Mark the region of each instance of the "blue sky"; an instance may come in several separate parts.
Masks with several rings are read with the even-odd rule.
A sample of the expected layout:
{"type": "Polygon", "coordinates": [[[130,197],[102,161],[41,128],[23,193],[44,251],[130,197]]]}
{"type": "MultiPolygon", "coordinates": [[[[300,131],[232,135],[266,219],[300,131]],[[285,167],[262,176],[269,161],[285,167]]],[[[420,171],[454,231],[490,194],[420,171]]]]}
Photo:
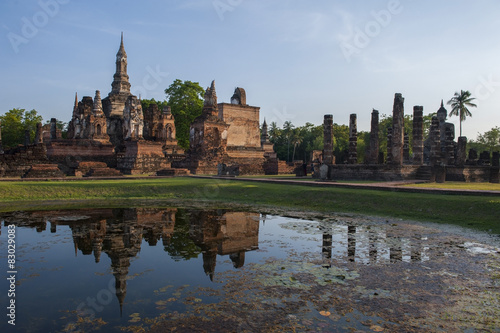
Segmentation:
{"type": "MultiPolygon", "coordinates": [[[[66,122],[70,120],[75,92],[81,97],[94,95],[96,89],[100,90],[103,97],[109,93],[115,68],[115,57],[123,30],[132,92],[145,98],[165,99],[164,90],[176,79],[197,81],[205,88],[215,79],[219,102],[229,102],[235,87],[246,88],[248,104],[261,107],[261,120],[275,121],[281,126],[286,119],[299,126],[307,122],[321,125],[324,114],[333,114],[335,123],[348,124],[349,114],[358,113],[358,130],[369,130],[371,110],[376,107],[382,114],[391,114],[394,93],[402,93],[405,98],[405,113],[411,114],[414,105],[424,105],[424,114],[437,111],[442,99],[449,100],[457,90],[469,90],[477,99],[478,109],[472,109],[473,116],[463,124],[463,133],[471,139],[500,124],[500,0],[459,1],[397,0],[374,1],[370,0],[347,1],[331,0],[304,1],[294,0],[158,0],[145,1],[6,0],[0,2],[1,38],[0,114],[14,107],[35,109],[47,120],[54,117],[66,122]]],[[[458,117],[448,119],[455,124],[458,136],[458,117]]]]}

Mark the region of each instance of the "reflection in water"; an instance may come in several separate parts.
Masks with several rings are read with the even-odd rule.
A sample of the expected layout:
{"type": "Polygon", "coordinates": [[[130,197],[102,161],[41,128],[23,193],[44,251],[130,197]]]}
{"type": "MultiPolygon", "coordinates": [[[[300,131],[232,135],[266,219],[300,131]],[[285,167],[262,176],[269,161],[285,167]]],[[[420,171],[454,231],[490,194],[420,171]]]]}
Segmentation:
{"type": "Polygon", "coordinates": [[[139,208],[135,209],[111,209],[83,210],[67,212],[39,212],[18,214],[4,219],[4,225],[14,224],[18,227],[35,228],[37,232],[45,231],[48,223],[50,226],[50,233],[56,233],[58,226],[67,226],[71,229],[76,257],[79,251],[84,255],[93,255],[98,264],[103,252],[110,258],[112,271],[115,279],[116,296],[120,305],[121,313],[127,291],[127,279],[131,259],[135,258],[141,250],[141,244],[143,239],[151,246],[156,246],[161,239],[165,251],[176,260],[188,260],[202,254],[204,272],[213,280],[218,255],[228,255],[236,269],[244,265],[246,251],[258,249],[258,238],[260,214],[248,212],[230,212],[223,210],[189,211],[174,209],[160,209],[139,208]]]}
{"type": "MultiPolygon", "coordinates": [[[[284,245],[284,236],[294,240],[289,245],[291,249],[298,250],[299,245],[308,244],[303,249],[316,251],[318,256],[323,258],[323,267],[332,268],[336,261],[359,264],[392,263],[402,261],[425,261],[429,259],[426,253],[426,238],[420,235],[403,235],[384,225],[365,225],[345,222],[341,223],[319,222],[279,219],[286,222],[276,225],[271,217],[249,212],[233,212],[225,210],[194,210],[170,208],[166,209],[150,208],[132,208],[128,209],[104,209],[65,211],[33,212],[20,212],[3,214],[4,227],[14,223],[18,227],[31,228],[46,235],[47,226],[53,236],[57,236],[59,228],[70,230],[76,256],[81,260],[81,255],[94,257],[93,262],[103,264],[105,255],[109,258],[111,271],[114,278],[115,294],[122,314],[127,292],[127,282],[135,272],[131,269],[131,261],[138,257],[142,247],[159,247],[161,254],[166,254],[176,262],[186,262],[200,257],[202,261],[192,260],[208,278],[203,277],[206,282],[215,281],[218,256],[226,256],[235,270],[244,267],[246,258],[251,263],[267,259],[265,252],[284,245]],[[259,248],[259,228],[273,230],[273,234],[264,234],[261,240],[263,249],[251,256],[245,253],[259,248]],[[297,239],[297,232],[308,235],[303,239],[297,239]]],[[[137,283],[134,287],[130,286],[128,304],[135,302],[133,289],[138,288],[137,283]]],[[[196,270],[184,270],[181,274],[197,274],[196,270]]],[[[155,257],[155,266],[157,261],[159,266],[162,258],[155,257]]],[[[228,269],[221,264],[219,271],[228,269]]]]}
{"type": "Polygon", "coordinates": [[[401,261],[410,262],[417,262],[426,261],[429,259],[426,253],[425,238],[419,235],[413,235],[411,239],[393,233],[391,229],[377,226],[362,227],[354,225],[341,226],[337,225],[321,225],[319,229],[322,231],[322,257],[325,259],[345,259],[350,262],[354,262],[368,264],[372,264],[384,262],[396,263],[401,261]],[[342,244],[346,245],[346,252],[342,253],[342,244]],[[332,251],[337,252],[332,256],[332,251]]]}

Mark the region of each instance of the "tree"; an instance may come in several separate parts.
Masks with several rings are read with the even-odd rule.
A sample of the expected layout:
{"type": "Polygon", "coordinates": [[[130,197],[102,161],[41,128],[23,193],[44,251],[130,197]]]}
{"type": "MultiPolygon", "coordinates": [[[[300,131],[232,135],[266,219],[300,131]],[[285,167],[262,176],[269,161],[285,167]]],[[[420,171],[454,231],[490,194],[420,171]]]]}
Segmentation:
{"type": "Polygon", "coordinates": [[[286,161],[289,162],[290,162],[289,153],[289,148],[291,139],[292,141],[294,125],[290,122],[292,121],[285,121],[283,125],[283,130],[282,134],[283,134],[286,140],[287,144],[287,156],[286,161]]]}
{"type": "Polygon", "coordinates": [[[334,122],[333,127],[333,137],[334,149],[333,153],[335,157],[335,164],[342,164],[347,162],[348,155],[349,141],[349,126],[345,125],[340,125],[334,122]]]}
{"type": "Polygon", "coordinates": [[[452,110],[450,111],[449,116],[459,116],[460,120],[460,136],[462,136],[462,121],[466,121],[466,117],[471,117],[472,115],[467,107],[477,107],[477,105],[471,102],[476,99],[471,97],[471,93],[468,91],[461,90],[460,94],[456,91],[454,96],[446,103],[452,106],[452,110]]]}
{"type": "Polygon", "coordinates": [[[151,99],[141,99],[141,105],[143,110],[146,110],[152,104],[157,104],[159,110],[161,111],[165,108],[164,107],[168,105],[167,101],[157,101],[153,98],[151,99]]]}
{"type": "Polygon", "coordinates": [[[177,79],[164,91],[167,97],[167,102],[171,109],[172,113],[175,118],[176,136],[179,145],[185,149],[189,149],[189,136],[190,126],[194,119],[202,114],[204,99],[203,101],[204,89],[199,84],[198,82],[184,81],[177,79]]]}
{"type": "Polygon", "coordinates": [[[482,134],[478,133],[477,140],[475,141],[471,140],[469,144],[468,143],[469,148],[473,148],[477,151],[489,151],[491,155],[492,151],[500,151],[500,127],[497,126],[486,132],[482,134]]]}
{"type": "Polygon", "coordinates": [[[2,137],[2,143],[4,147],[11,148],[24,143],[25,134],[25,130],[29,130],[30,134],[30,141],[33,141],[35,137],[37,123],[42,122],[42,116],[38,115],[36,110],[27,111],[24,109],[13,108],[0,117],[2,137]]]}

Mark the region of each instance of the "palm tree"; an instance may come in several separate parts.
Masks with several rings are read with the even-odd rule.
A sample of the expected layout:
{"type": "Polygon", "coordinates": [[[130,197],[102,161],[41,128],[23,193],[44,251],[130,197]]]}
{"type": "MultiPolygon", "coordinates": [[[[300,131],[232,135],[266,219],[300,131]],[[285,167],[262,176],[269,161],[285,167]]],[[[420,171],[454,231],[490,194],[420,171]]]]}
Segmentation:
{"type": "Polygon", "coordinates": [[[452,106],[452,110],[450,111],[449,116],[460,116],[460,136],[462,136],[462,121],[465,121],[466,117],[471,117],[472,115],[467,107],[477,107],[477,105],[471,102],[476,99],[471,97],[471,93],[468,91],[461,90],[460,94],[456,91],[454,97],[449,100],[447,104],[452,106]]]}

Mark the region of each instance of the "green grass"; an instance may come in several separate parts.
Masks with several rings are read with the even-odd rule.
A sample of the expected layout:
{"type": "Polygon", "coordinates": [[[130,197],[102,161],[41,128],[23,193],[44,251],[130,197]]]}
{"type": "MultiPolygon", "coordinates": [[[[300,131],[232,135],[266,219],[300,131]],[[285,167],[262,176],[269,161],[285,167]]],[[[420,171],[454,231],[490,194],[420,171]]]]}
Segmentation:
{"type": "Polygon", "coordinates": [[[411,193],[357,189],[252,182],[248,181],[210,179],[189,177],[178,178],[148,179],[97,180],[26,182],[0,182],[0,211],[94,207],[119,207],[167,205],[213,204],[217,205],[236,204],[263,210],[267,208],[276,207],[286,210],[317,212],[324,215],[345,212],[424,221],[447,223],[489,231],[500,235],[500,196],[471,196],[411,193]]]}
{"type": "Polygon", "coordinates": [[[481,190],[496,191],[500,191],[500,184],[488,183],[485,182],[477,183],[453,182],[447,182],[443,183],[424,183],[420,184],[404,185],[408,187],[430,188],[449,189],[472,190],[481,190]]]}

